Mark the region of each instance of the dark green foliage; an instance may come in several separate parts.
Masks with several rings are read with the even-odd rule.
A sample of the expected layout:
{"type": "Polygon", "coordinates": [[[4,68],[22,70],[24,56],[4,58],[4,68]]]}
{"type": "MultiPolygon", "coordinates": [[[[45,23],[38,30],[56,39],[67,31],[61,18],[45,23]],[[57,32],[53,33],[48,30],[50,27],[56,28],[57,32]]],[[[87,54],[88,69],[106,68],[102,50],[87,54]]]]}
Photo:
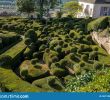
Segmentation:
{"type": "Polygon", "coordinates": [[[47,47],[47,46],[43,44],[43,46],[42,44],[39,48],[39,51],[44,51],[47,47]]]}
{"type": "Polygon", "coordinates": [[[98,70],[104,67],[103,64],[99,63],[100,62],[95,62],[93,66],[96,70],[98,70]]]}
{"type": "Polygon", "coordinates": [[[49,76],[51,77],[47,77],[34,81],[32,84],[35,86],[43,88],[46,90],[51,91],[55,91],[53,92],[58,91],[63,91],[64,87],[61,82],[58,78],[54,76],[49,76]],[[44,83],[45,83],[45,84],[44,85],[44,83]]]}
{"type": "Polygon", "coordinates": [[[108,19],[110,18],[108,17],[101,17],[97,19],[88,24],[88,31],[97,31],[99,29],[105,29],[109,24],[108,19]]]}
{"type": "Polygon", "coordinates": [[[29,29],[25,34],[25,38],[29,38],[32,42],[36,42],[37,38],[37,35],[33,29],[29,29]]]}
{"type": "Polygon", "coordinates": [[[38,61],[38,59],[36,58],[31,60],[31,64],[36,65],[36,64],[38,61]]]}
{"type": "Polygon", "coordinates": [[[27,48],[26,49],[23,54],[26,60],[27,59],[28,60],[32,58],[33,51],[31,49],[27,48]]]}
{"type": "Polygon", "coordinates": [[[52,75],[54,75],[58,77],[62,77],[66,75],[67,73],[65,69],[59,68],[52,68],[50,71],[52,75]]]}
{"type": "Polygon", "coordinates": [[[10,56],[4,55],[5,56],[0,56],[0,66],[5,66],[3,67],[7,66],[10,66],[12,63],[12,58],[10,56]]]}
{"type": "Polygon", "coordinates": [[[93,80],[93,77],[94,73],[93,72],[89,72],[85,74],[80,75],[82,76],[74,77],[68,81],[67,80],[66,86],[66,90],[65,88],[66,91],[71,92],[77,91],[80,87],[84,86],[88,83],[93,80]]]}
{"type": "Polygon", "coordinates": [[[98,51],[98,47],[94,47],[93,50],[94,51],[98,51]]]}
{"type": "Polygon", "coordinates": [[[98,56],[98,52],[96,51],[94,51],[90,53],[89,56],[90,61],[91,60],[96,60],[94,59],[98,56]]]}
{"type": "MultiPolygon", "coordinates": [[[[92,36],[87,31],[86,27],[89,20],[83,18],[79,19],[75,18],[65,17],[64,18],[60,18],[58,19],[54,18],[48,19],[47,24],[45,19],[41,20],[18,19],[17,17],[16,21],[14,18],[3,20],[4,29],[0,30],[0,48],[4,48],[4,47],[9,45],[14,42],[18,42],[16,41],[20,39],[18,38],[20,37],[14,35],[17,34],[20,34],[22,39],[24,39],[22,46],[14,48],[11,52],[7,52],[11,55],[18,55],[15,57],[13,56],[14,60],[13,62],[18,62],[16,69],[18,66],[22,61],[26,60],[24,64],[22,64],[19,68],[20,72],[16,72],[21,74],[19,76],[26,81],[28,81],[34,85],[39,87],[45,89],[45,91],[61,91],[63,86],[58,86],[60,85],[56,83],[56,77],[52,78],[47,78],[47,76],[49,76],[53,75],[58,77],[57,80],[61,79],[61,82],[65,85],[65,81],[64,76],[71,75],[72,80],[74,78],[76,79],[70,83],[66,83],[69,87],[66,87],[67,91],[77,91],[80,87],[85,86],[89,83],[88,82],[92,81],[91,75],[87,73],[91,72],[89,71],[93,71],[97,70],[97,72],[102,69],[107,68],[109,68],[109,61],[110,57],[106,54],[107,53],[97,46],[96,46],[92,40],[92,36]],[[14,52],[15,53],[12,52],[22,48],[22,52],[18,53],[14,52]],[[8,33],[13,34],[14,34],[13,36],[8,36],[8,33]],[[24,32],[25,34],[25,39],[23,36],[24,32]],[[6,36],[1,36],[1,34],[4,35],[6,36]],[[35,83],[32,81],[36,80],[35,83]],[[14,31],[12,32],[7,32],[9,31],[14,31]],[[21,47],[24,46],[24,49],[21,47]],[[84,74],[88,74],[86,75],[84,76],[84,74]],[[82,78],[80,77],[85,76],[82,78]]],[[[69,80],[69,76],[66,80],[66,81],[69,80]]],[[[106,32],[108,31],[103,31],[106,32]]]]}
{"type": "Polygon", "coordinates": [[[79,63],[80,67],[84,67],[85,65],[85,61],[84,63],[83,61],[79,63]]]}
{"type": "Polygon", "coordinates": [[[56,52],[57,51],[59,53],[61,53],[62,49],[60,46],[58,46],[54,48],[56,52]]]}
{"type": "Polygon", "coordinates": [[[82,55],[81,58],[81,60],[86,61],[88,61],[88,56],[86,55],[82,55]]]}
{"type": "Polygon", "coordinates": [[[72,47],[74,48],[71,48],[70,52],[72,53],[76,53],[77,51],[77,47],[72,47]]]}
{"type": "Polygon", "coordinates": [[[26,38],[24,43],[27,45],[30,45],[31,43],[31,39],[30,38],[26,38]]]}
{"type": "Polygon", "coordinates": [[[38,52],[34,52],[33,54],[33,58],[38,58],[38,52]]]}

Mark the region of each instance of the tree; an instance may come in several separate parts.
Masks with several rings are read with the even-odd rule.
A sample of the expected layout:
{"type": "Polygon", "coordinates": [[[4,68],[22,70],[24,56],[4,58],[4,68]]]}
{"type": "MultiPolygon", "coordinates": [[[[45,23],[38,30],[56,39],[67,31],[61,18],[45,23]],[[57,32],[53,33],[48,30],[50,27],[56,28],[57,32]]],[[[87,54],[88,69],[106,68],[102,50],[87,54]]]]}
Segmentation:
{"type": "Polygon", "coordinates": [[[82,7],[78,2],[74,1],[70,1],[70,2],[65,3],[63,9],[64,7],[64,11],[66,14],[74,16],[74,17],[77,16],[78,13],[82,11],[82,7]]]}
{"type": "Polygon", "coordinates": [[[30,14],[31,13],[35,11],[35,0],[17,0],[17,4],[18,12],[19,10],[22,14],[24,12],[28,14],[28,18],[30,14]]]}
{"type": "Polygon", "coordinates": [[[50,9],[56,7],[54,6],[58,4],[58,0],[35,0],[36,4],[36,9],[40,16],[40,18],[42,18],[44,13],[49,13],[50,9]]]}

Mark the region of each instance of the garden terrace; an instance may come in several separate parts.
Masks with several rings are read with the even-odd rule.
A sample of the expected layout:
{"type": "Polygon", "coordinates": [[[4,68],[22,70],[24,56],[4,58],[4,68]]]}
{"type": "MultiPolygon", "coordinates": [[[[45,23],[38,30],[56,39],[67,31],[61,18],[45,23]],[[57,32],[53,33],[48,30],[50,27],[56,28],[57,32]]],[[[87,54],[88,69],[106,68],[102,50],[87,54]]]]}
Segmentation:
{"type": "Polygon", "coordinates": [[[42,89],[34,86],[25,81],[24,81],[17,76],[12,70],[8,69],[7,69],[0,67],[0,82],[2,91],[13,92],[37,92],[46,91],[42,89]]]}
{"type": "MultiPolygon", "coordinates": [[[[110,59],[110,55],[108,55],[106,51],[99,47],[92,39],[90,32],[93,31],[94,26],[93,28],[90,24],[87,23],[92,23],[91,21],[95,19],[86,19],[82,18],[80,19],[68,17],[63,17],[65,18],[53,18],[46,20],[37,20],[21,19],[17,18],[1,19],[3,23],[2,22],[1,29],[4,31],[12,31],[23,36],[23,41],[20,42],[5,52],[1,54],[1,57],[4,57],[0,60],[0,64],[3,60],[5,61],[4,66],[4,70],[2,66],[1,69],[2,71],[4,76],[0,76],[1,82],[7,81],[8,81],[8,79],[7,75],[5,75],[5,69],[7,74],[8,72],[10,76],[11,72],[13,77],[15,76],[14,72],[19,76],[19,81],[24,82],[22,83],[26,82],[26,84],[32,84],[28,88],[35,87],[36,87],[36,89],[31,91],[39,91],[38,87],[42,89],[44,91],[78,91],[79,88],[87,85],[88,83],[93,81],[93,79],[94,75],[98,75],[96,73],[106,69],[107,68],[109,69],[110,64],[109,59],[110,59]],[[12,61],[11,64],[11,69],[6,69],[10,64],[8,60],[12,61]],[[14,66],[15,67],[17,68],[12,72],[11,70],[14,66]],[[14,28],[10,30],[9,29],[13,26],[9,26],[13,24],[14,28]],[[87,32],[87,26],[90,26],[89,30],[87,32]],[[20,28],[17,30],[18,26],[20,28]],[[5,81],[5,76],[7,80],[5,81]],[[8,26],[7,28],[7,24],[8,22],[8,26]],[[80,84],[83,83],[82,85],[80,84]]],[[[16,86],[16,80],[12,82],[13,84],[6,82],[8,83],[2,83],[7,86],[9,85],[8,89],[14,91],[18,88],[22,88],[16,86]],[[15,81],[15,85],[13,87],[13,85],[15,81]]],[[[106,18],[102,18],[102,23],[106,23],[106,18]]],[[[18,91],[22,91],[22,89],[20,90],[18,91]]],[[[11,79],[9,82],[12,81],[11,79]]],[[[25,88],[27,87],[22,87],[25,88]]]]}

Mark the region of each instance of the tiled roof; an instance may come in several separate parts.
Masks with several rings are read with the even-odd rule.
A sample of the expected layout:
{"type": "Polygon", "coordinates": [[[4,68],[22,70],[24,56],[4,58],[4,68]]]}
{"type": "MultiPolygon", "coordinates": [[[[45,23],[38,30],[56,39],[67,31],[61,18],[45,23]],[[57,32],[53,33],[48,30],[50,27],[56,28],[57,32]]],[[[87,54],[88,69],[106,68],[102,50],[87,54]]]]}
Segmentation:
{"type": "Polygon", "coordinates": [[[96,4],[103,4],[107,3],[108,4],[109,3],[110,5],[110,0],[79,0],[77,1],[84,2],[96,4]]]}

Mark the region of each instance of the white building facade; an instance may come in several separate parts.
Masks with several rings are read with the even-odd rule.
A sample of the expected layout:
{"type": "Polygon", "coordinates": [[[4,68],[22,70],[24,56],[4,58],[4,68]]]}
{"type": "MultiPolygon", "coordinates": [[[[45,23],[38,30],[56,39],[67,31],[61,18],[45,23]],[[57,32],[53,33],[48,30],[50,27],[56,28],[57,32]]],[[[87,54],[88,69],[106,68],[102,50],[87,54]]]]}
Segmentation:
{"type": "Polygon", "coordinates": [[[0,13],[6,12],[9,13],[13,13],[17,12],[16,5],[16,0],[0,0],[0,13]]]}
{"type": "Polygon", "coordinates": [[[78,17],[90,17],[97,18],[101,16],[109,16],[110,14],[110,0],[78,0],[79,4],[82,6],[83,10],[79,15],[78,13],[78,17]]]}

